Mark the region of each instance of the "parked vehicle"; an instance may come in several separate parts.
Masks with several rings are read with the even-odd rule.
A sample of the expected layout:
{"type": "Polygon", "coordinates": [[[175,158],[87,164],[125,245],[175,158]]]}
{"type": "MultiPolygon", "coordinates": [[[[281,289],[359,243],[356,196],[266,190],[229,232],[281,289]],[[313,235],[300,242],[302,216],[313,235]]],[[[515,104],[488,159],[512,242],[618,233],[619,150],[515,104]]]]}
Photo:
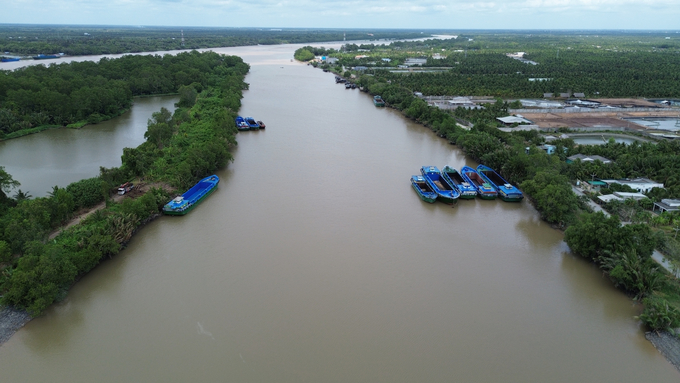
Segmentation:
{"type": "Polygon", "coordinates": [[[134,188],[134,184],[129,182],[127,182],[125,183],[120,185],[118,189],[118,193],[119,195],[123,195],[129,192],[130,191],[134,188]]]}

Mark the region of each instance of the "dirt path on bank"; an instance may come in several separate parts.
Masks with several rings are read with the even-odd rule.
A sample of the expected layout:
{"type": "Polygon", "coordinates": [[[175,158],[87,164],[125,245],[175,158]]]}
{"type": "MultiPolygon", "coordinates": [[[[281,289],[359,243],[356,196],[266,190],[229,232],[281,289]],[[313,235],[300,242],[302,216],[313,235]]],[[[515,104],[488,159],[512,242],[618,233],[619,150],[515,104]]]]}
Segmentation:
{"type": "MultiPolygon", "coordinates": [[[[176,189],[166,183],[158,182],[152,182],[148,183],[144,182],[135,183],[135,187],[130,191],[123,195],[115,194],[111,199],[115,202],[120,202],[124,199],[129,198],[133,199],[138,198],[146,193],[152,188],[161,188],[172,194],[176,189]]],[[[106,202],[102,202],[88,209],[83,209],[75,213],[75,215],[65,224],[61,227],[51,232],[48,237],[48,241],[57,237],[62,231],[80,223],[81,221],[95,212],[106,207],[106,202]]]]}

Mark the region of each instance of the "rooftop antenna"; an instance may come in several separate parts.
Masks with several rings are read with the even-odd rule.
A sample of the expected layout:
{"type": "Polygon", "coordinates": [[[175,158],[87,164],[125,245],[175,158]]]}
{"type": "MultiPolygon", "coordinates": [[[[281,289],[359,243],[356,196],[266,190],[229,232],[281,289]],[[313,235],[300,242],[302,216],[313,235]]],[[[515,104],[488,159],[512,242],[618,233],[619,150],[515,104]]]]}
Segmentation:
{"type": "Polygon", "coordinates": [[[185,45],[185,41],[183,33],[183,30],[181,30],[181,46],[184,47],[185,45]]]}

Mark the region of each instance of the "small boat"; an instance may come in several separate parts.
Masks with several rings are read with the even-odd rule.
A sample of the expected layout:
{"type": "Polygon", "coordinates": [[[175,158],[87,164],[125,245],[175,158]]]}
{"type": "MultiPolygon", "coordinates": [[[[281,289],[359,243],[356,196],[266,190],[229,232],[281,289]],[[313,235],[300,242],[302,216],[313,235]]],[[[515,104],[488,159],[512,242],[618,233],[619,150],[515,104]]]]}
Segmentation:
{"type": "Polygon", "coordinates": [[[167,215],[184,215],[192,210],[208,196],[214,192],[219,182],[219,177],[215,175],[212,175],[203,179],[183,194],[175,198],[166,204],[163,208],[163,213],[167,215]]]}
{"type": "Polygon", "coordinates": [[[422,200],[429,203],[434,203],[437,198],[437,193],[433,191],[428,183],[423,176],[417,175],[413,175],[411,178],[411,183],[414,190],[416,191],[420,198],[422,200]]]}
{"type": "Polygon", "coordinates": [[[37,60],[50,59],[55,59],[61,57],[58,55],[48,55],[40,54],[36,56],[33,56],[33,59],[37,60]]]}
{"type": "Polygon", "coordinates": [[[255,130],[261,129],[260,128],[259,124],[255,121],[253,117],[245,117],[245,121],[250,129],[255,130]]]}
{"type": "Polygon", "coordinates": [[[257,125],[258,124],[260,129],[265,129],[266,127],[266,125],[261,121],[257,121],[257,125]]]}
{"type": "Polygon", "coordinates": [[[421,169],[421,173],[435,193],[437,193],[437,199],[448,204],[453,204],[460,196],[460,192],[453,185],[448,183],[442,176],[438,168],[434,166],[423,166],[421,169]]]}
{"type": "Polygon", "coordinates": [[[250,128],[243,117],[239,116],[237,117],[236,117],[235,121],[237,129],[241,131],[247,130],[251,129],[250,128]]]}
{"type": "Polygon", "coordinates": [[[477,189],[462,177],[460,173],[456,169],[451,167],[447,165],[442,169],[441,173],[443,178],[451,184],[457,188],[460,193],[460,199],[474,199],[477,194],[477,189]]]}
{"type": "Polygon", "coordinates": [[[479,175],[472,167],[464,166],[461,170],[461,174],[463,178],[477,189],[477,194],[483,199],[489,199],[491,200],[496,198],[498,193],[494,187],[486,180],[479,175]]]}
{"type": "Polygon", "coordinates": [[[0,62],[13,62],[20,61],[20,58],[12,58],[2,57],[4,58],[0,58],[0,62]]]}
{"type": "Polygon", "coordinates": [[[385,102],[384,101],[381,97],[382,96],[376,95],[373,100],[375,106],[381,107],[385,106],[385,102]]]}
{"type": "Polygon", "coordinates": [[[507,202],[519,202],[524,198],[523,193],[516,187],[510,184],[492,169],[484,165],[479,165],[476,170],[478,174],[489,182],[498,192],[499,198],[507,202]]]}
{"type": "Polygon", "coordinates": [[[351,89],[352,84],[348,82],[346,83],[345,84],[345,89],[351,89]]]}

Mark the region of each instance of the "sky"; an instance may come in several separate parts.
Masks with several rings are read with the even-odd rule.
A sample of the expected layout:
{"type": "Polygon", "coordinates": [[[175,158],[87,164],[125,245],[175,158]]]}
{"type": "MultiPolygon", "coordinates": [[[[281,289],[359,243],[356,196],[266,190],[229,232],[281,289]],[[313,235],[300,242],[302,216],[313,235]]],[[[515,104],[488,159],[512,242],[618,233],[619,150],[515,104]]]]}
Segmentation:
{"type": "Polygon", "coordinates": [[[680,30],[680,0],[425,0],[414,1],[396,0],[298,0],[294,1],[280,0],[5,0],[0,8],[0,23],[167,26],[256,27],[287,28],[381,28],[436,29],[546,29],[680,30]]]}

